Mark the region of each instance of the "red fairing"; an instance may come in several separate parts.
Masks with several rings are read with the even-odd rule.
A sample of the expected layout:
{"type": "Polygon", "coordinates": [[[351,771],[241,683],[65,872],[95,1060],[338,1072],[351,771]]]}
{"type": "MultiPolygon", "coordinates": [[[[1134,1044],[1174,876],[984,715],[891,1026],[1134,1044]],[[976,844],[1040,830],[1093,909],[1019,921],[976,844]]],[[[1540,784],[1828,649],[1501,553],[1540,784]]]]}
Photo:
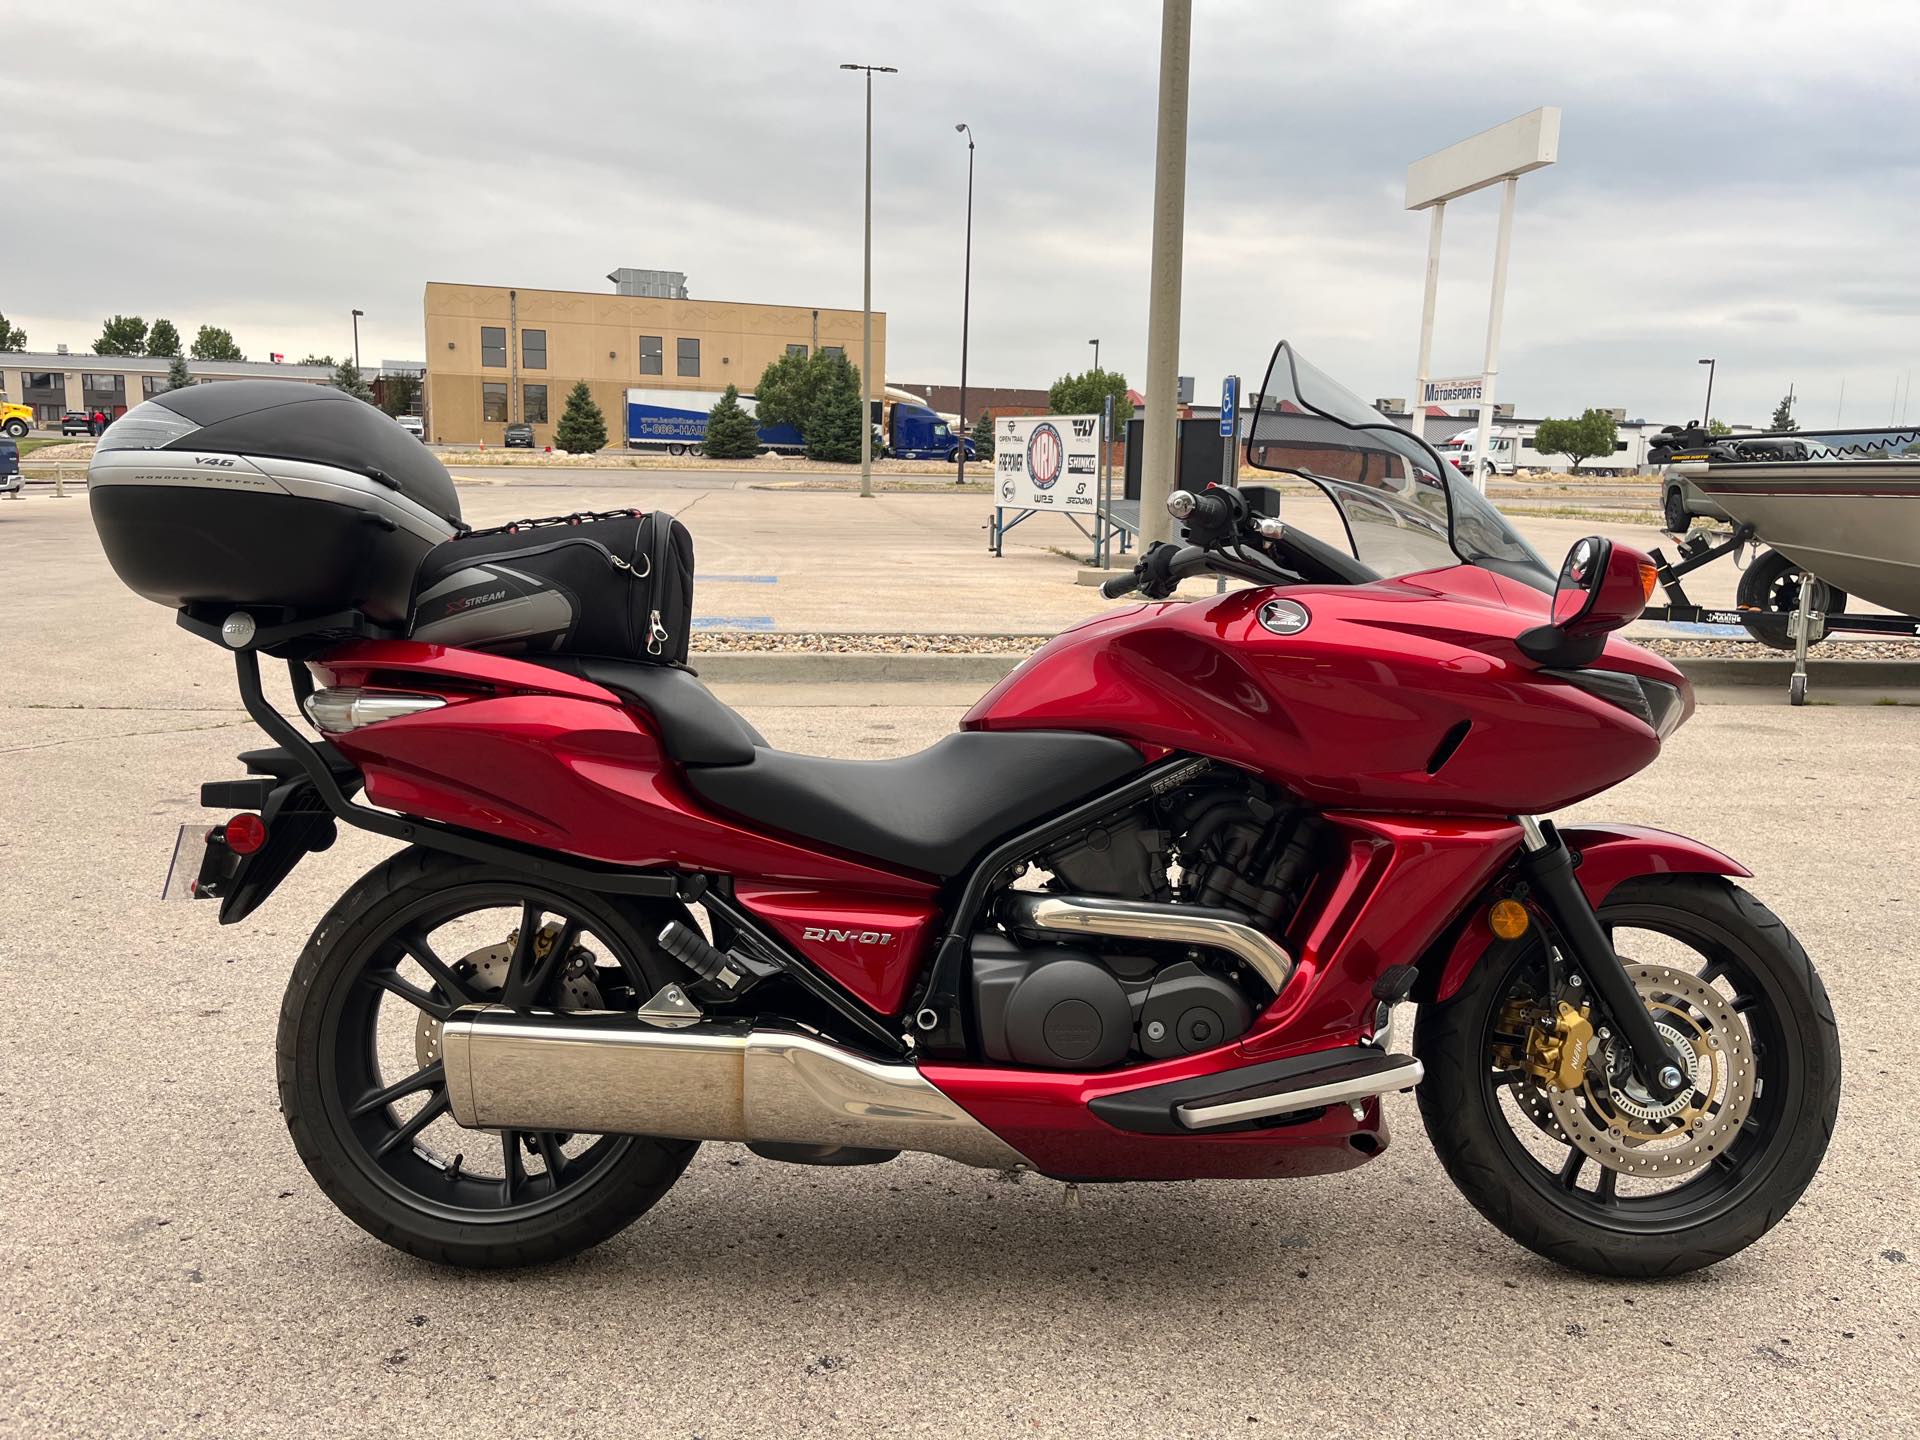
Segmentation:
{"type": "Polygon", "coordinates": [[[931,941],[937,913],[930,904],[909,900],[890,900],[855,891],[782,888],[742,883],[735,886],[735,898],[801,953],[875,1011],[888,1016],[899,1012],[931,941]]]}
{"type": "Polygon", "coordinates": [[[926,880],[757,833],[708,812],[686,791],[649,722],[603,688],[544,667],[504,657],[409,642],[381,641],[344,646],[313,667],[325,686],[369,685],[445,694],[452,704],[328,738],[363,770],[368,798],[376,805],[538,847],[616,865],[716,871],[790,885],[864,889],[887,897],[925,897],[934,889],[926,880]]]}
{"type": "MultiPolygon", "coordinates": [[[[971,729],[1080,729],[1208,756],[1283,783],[1312,804],[1482,816],[1547,813],[1605,789],[1648,765],[1660,744],[1650,727],[1620,708],[1541,672],[1521,656],[1512,639],[1544,618],[1548,597],[1478,568],[1463,567],[1360,586],[1303,586],[1241,590],[1213,600],[1142,605],[1083,625],[1052,640],[984,697],[962,721],[971,729]],[[1260,609],[1281,594],[1309,611],[1309,624],[1294,635],[1277,635],[1260,624],[1260,609]]],[[[1677,669],[1616,638],[1597,664],[1687,687],[1677,669]]]]}
{"type": "MultiPolygon", "coordinates": [[[[1720,851],[1689,838],[1648,827],[1629,825],[1562,827],[1560,834],[1581,859],[1575,874],[1590,903],[1597,907],[1621,882],[1641,876],[1680,873],[1710,874],[1744,878],[1753,872],[1720,851]]],[[[1436,1000],[1444,1001],[1458,991],[1474,965],[1495,940],[1483,913],[1474,917],[1455,944],[1436,984],[1436,1000]]]]}

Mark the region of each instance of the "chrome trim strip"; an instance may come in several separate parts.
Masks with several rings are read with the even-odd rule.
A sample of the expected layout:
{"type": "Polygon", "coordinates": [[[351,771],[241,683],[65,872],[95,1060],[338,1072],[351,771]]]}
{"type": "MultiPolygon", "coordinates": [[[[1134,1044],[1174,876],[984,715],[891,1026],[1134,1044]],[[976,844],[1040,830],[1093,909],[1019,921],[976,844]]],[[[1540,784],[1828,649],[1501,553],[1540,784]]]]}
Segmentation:
{"type": "Polygon", "coordinates": [[[1176,1107],[1175,1114],[1181,1123],[1191,1129],[1206,1129],[1237,1122],[1358,1101],[1416,1086],[1424,1077],[1423,1063],[1414,1057],[1403,1057],[1406,1063],[1381,1072],[1222,1104],[1192,1103],[1176,1107]]]}
{"type": "Polygon", "coordinates": [[[1191,944],[1224,950],[1250,965],[1278,995],[1290,977],[1295,963],[1282,945],[1247,921],[1201,907],[1098,897],[1014,893],[1011,897],[1019,922],[1043,931],[1191,944]]]}

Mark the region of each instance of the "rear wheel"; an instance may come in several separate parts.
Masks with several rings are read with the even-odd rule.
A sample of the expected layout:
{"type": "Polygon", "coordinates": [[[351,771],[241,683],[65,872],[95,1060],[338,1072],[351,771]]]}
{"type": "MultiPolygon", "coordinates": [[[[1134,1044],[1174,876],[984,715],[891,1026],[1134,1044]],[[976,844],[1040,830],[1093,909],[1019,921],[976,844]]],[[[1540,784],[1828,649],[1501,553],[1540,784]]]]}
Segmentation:
{"type": "Polygon", "coordinates": [[[1603,1011],[1591,1010],[1572,1063],[1577,1079],[1556,1071],[1558,1035],[1549,1027],[1560,1001],[1584,992],[1552,968],[1541,932],[1488,953],[1454,997],[1419,1014],[1414,1047],[1428,1071],[1417,1093],[1424,1122],[1449,1176],[1482,1214],[1519,1243],[1569,1267],[1612,1276],[1661,1276],[1699,1269],[1738,1252],[1778,1223],[1811,1181],[1826,1151],[1837,1113],[1841,1070],[1837,1028],[1827,994],[1805,953],[1780,921],[1751,896],[1718,877],[1660,876],[1627,881],[1609,896],[1599,915],[1669,1045],[1689,1068],[1695,1084],[1673,1102],[1657,1102],[1638,1084],[1603,1011]]]}
{"type": "MultiPolygon", "coordinates": [[[[1792,651],[1794,643],[1780,617],[1798,610],[1803,569],[1779,551],[1767,550],[1758,555],[1742,574],[1737,591],[1737,604],[1742,612],[1756,612],[1750,620],[1743,614],[1742,624],[1753,637],[1774,648],[1792,651]]],[[[1844,613],[1848,602],[1847,593],[1814,576],[1811,608],[1827,614],[1844,613]]]]}
{"type": "Polygon", "coordinates": [[[1693,518],[1687,507],[1682,487],[1676,483],[1667,487],[1663,507],[1664,528],[1670,533],[1684,535],[1690,530],[1693,518]]]}
{"type": "Polygon", "coordinates": [[[415,851],[402,853],[363,877],[320,922],[296,966],[284,1001],[279,1032],[279,1085],[283,1114],[307,1170],[343,1213],[379,1239],[423,1258],[477,1268],[529,1264],[573,1254],[614,1234],[658,1201],[690,1162],[696,1142],[645,1137],[464,1129],[451,1120],[439,1052],[440,1023],[460,1005],[497,1001],[526,1009],[634,1008],[672,976],[629,915],[598,897],[536,887],[488,865],[415,851]]]}

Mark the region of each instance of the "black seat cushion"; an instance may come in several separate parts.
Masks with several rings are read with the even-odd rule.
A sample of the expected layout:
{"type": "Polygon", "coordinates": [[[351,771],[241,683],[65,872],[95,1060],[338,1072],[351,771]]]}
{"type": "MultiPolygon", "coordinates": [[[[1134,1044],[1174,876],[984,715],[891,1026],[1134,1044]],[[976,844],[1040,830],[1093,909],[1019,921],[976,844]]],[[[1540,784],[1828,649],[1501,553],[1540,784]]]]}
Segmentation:
{"type": "Polygon", "coordinates": [[[687,784],[701,797],[732,814],[793,836],[944,878],[959,874],[996,840],[1086,798],[1140,768],[1144,760],[1132,746],[1115,739],[1077,733],[1035,732],[961,732],[914,755],[884,760],[831,760],[756,747],[750,763],[687,771],[687,784]]]}
{"type": "Polygon", "coordinates": [[[767,742],[753,726],[709,691],[692,672],[673,667],[591,656],[522,657],[603,685],[649,713],[669,754],[684,766],[745,766],[767,742]]]}

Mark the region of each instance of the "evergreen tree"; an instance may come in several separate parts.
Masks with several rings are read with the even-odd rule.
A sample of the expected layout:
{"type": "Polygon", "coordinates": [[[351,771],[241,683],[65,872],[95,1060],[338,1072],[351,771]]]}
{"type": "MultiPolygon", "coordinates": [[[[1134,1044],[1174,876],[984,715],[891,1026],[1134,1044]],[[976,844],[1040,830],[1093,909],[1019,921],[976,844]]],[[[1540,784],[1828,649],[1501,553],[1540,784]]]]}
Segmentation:
{"type": "Polygon", "coordinates": [[[176,351],[173,355],[167,374],[167,389],[171,391],[183,389],[192,386],[194,382],[186,364],[185,358],[176,351]]]}
{"type": "Polygon", "coordinates": [[[825,386],[816,398],[804,433],[809,458],[839,463],[857,462],[860,455],[863,406],[855,367],[842,359],[835,365],[825,386]]]}
{"type": "Polygon", "coordinates": [[[569,395],[554,434],[554,444],[557,449],[574,454],[590,454],[598,451],[606,444],[607,432],[604,415],[594,399],[587,383],[583,380],[575,384],[569,395]]]}
{"type": "Polygon", "coordinates": [[[385,413],[396,418],[409,413],[417,399],[420,383],[416,377],[405,374],[395,374],[384,378],[378,403],[385,413]]]}
{"type": "Polygon", "coordinates": [[[182,343],[178,330],[170,320],[160,317],[153,324],[146,338],[146,355],[154,357],[168,357],[181,355],[182,343]]]}
{"type": "Polygon", "coordinates": [[[137,316],[124,316],[116,314],[103,322],[102,335],[93,342],[93,353],[105,356],[136,356],[145,353],[148,327],[144,319],[137,316]]]}
{"type": "Polygon", "coordinates": [[[977,457],[982,460],[993,460],[995,453],[995,443],[993,423],[990,413],[983,411],[976,422],[971,432],[971,438],[974,444],[977,457]]]}
{"type": "Polygon", "coordinates": [[[702,448],[706,457],[718,459],[743,459],[756,457],[760,449],[757,423],[739,403],[737,388],[730,383],[709,414],[702,448]]]}
{"type": "Polygon", "coordinates": [[[1794,396],[1790,393],[1783,397],[1773,412],[1770,428],[1775,431],[1790,431],[1797,428],[1792,408],[1794,396]]]}
{"type": "Polygon", "coordinates": [[[350,358],[340,362],[330,383],[333,387],[371,404],[374,399],[372,390],[362,378],[360,370],[350,358]]]}

